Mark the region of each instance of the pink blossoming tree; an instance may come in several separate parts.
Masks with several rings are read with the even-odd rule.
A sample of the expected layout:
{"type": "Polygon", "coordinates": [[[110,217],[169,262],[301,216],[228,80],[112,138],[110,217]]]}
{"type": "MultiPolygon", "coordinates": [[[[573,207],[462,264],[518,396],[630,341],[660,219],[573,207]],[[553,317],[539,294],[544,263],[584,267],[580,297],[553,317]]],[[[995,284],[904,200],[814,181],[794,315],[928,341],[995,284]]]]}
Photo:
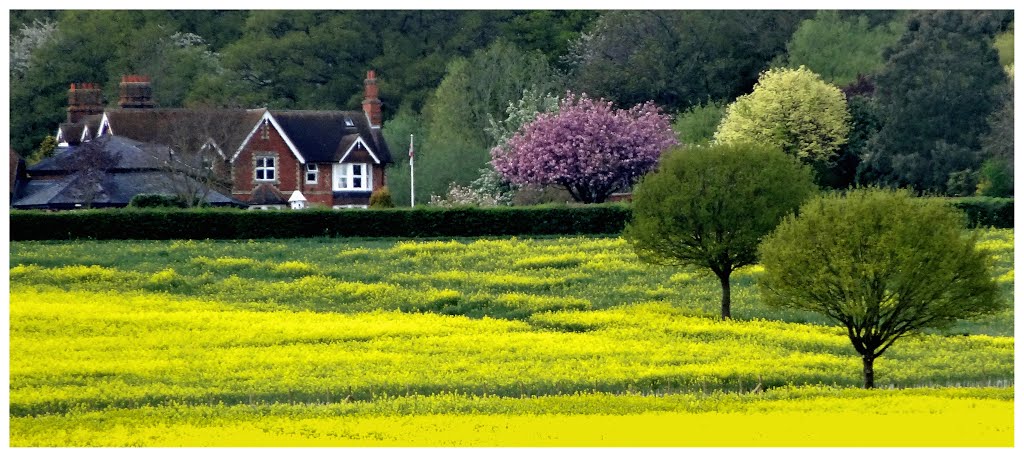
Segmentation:
{"type": "Polygon", "coordinates": [[[615,109],[610,101],[589,99],[584,93],[579,98],[569,92],[560,104],[559,112],[541,114],[533,121],[524,125],[507,142],[492,149],[492,165],[507,181],[518,184],[555,185],[564,187],[578,201],[586,203],[603,203],[612,193],[629,187],[640,177],[653,169],[663,151],[678,143],[670,125],[669,117],[661,112],[651,101],[628,109],[615,109]]]}

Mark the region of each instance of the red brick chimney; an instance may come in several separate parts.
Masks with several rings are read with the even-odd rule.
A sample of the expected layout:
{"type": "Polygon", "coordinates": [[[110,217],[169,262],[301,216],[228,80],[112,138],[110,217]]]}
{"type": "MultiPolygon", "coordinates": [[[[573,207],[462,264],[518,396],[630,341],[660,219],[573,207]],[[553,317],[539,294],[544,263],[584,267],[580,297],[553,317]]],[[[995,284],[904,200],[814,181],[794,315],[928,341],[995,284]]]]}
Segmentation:
{"type": "Polygon", "coordinates": [[[376,84],[375,71],[369,70],[364,81],[365,87],[365,97],[363,101],[363,110],[369,119],[371,127],[380,127],[382,123],[381,103],[378,97],[378,89],[376,84]]]}
{"type": "Polygon", "coordinates": [[[149,77],[142,75],[123,75],[120,85],[120,93],[119,106],[122,108],[151,108],[155,106],[152,95],[152,89],[149,77]]]}
{"type": "Polygon", "coordinates": [[[78,122],[85,116],[95,114],[101,114],[104,109],[102,98],[102,92],[98,84],[94,83],[71,83],[68,95],[67,122],[73,123],[78,122]]]}

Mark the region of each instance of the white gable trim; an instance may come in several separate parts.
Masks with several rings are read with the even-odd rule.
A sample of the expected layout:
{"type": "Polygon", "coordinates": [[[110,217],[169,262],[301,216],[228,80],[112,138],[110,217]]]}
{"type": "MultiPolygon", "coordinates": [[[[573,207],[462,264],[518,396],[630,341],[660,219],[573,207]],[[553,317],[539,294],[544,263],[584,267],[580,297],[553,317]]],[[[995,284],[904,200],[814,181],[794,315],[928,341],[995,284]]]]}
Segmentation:
{"type": "Polygon", "coordinates": [[[84,126],[82,134],[80,138],[80,142],[85,142],[92,138],[89,132],[89,130],[88,126],[84,126]]]}
{"type": "Polygon", "coordinates": [[[363,137],[359,136],[348,149],[339,161],[339,163],[343,162],[348,156],[355,148],[356,146],[362,144],[363,148],[367,150],[377,165],[381,163],[377,156],[376,156],[372,150],[362,138],[363,137]]]}
{"type": "Polygon", "coordinates": [[[233,156],[231,159],[232,164],[235,160],[245,148],[253,136],[259,129],[264,122],[270,122],[281,136],[290,150],[299,162],[301,164],[305,164],[306,162],[304,158],[284,131],[268,110],[265,113],[246,137],[233,156]]]}
{"type": "Polygon", "coordinates": [[[61,147],[65,147],[70,146],[64,138],[63,131],[63,129],[59,127],[56,134],[55,141],[56,141],[58,146],[61,147]]]}
{"type": "Polygon", "coordinates": [[[202,149],[209,147],[211,147],[220,155],[222,159],[227,159],[227,158],[223,151],[215,141],[211,136],[203,146],[202,149]]]}
{"type": "Polygon", "coordinates": [[[103,113],[103,114],[97,136],[102,136],[105,134],[109,134],[113,135],[112,129],[108,118],[107,113],[103,113]]]}

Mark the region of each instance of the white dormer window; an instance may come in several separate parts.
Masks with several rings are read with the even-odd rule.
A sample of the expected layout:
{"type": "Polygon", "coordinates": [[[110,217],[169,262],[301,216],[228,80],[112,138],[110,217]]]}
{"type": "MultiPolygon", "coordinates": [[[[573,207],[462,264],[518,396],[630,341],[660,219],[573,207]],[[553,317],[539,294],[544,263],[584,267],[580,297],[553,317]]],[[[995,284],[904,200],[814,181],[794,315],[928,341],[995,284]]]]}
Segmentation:
{"type": "Polygon", "coordinates": [[[354,123],[352,119],[348,117],[345,117],[344,119],[346,127],[354,127],[354,123]]]}
{"type": "Polygon", "coordinates": [[[276,174],[275,159],[274,157],[267,157],[256,157],[255,172],[255,177],[256,181],[275,181],[276,174]]]}
{"type": "Polygon", "coordinates": [[[365,191],[372,190],[372,182],[371,165],[363,163],[334,164],[334,174],[335,178],[334,183],[333,190],[340,191],[365,191]]]}
{"type": "Polygon", "coordinates": [[[318,181],[318,164],[314,163],[307,163],[305,166],[305,182],[308,184],[316,184],[318,181]]]}

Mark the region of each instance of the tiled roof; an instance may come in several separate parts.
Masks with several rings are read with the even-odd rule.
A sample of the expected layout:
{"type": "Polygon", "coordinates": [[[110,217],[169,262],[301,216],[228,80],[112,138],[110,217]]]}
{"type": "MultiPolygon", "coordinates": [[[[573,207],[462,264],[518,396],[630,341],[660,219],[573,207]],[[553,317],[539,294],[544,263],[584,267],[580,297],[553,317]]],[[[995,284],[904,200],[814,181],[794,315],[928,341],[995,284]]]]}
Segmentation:
{"type": "Polygon", "coordinates": [[[390,152],[379,130],[371,128],[365,114],[361,111],[343,111],[271,110],[272,115],[307,162],[337,162],[360,136],[383,164],[393,163],[390,152]]]}
{"type": "Polygon", "coordinates": [[[280,205],[289,203],[287,199],[271,185],[265,183],[259,185],[252,191],[250,199],[247,203],[250,205],[280,205]]]}
{"type": "Polygon", "coordinates": [[[212,137],[227,157],[231,157],[262,117],[266,109],[110,109],[106,111],[112,134],[145,142],[158,143],[176,147],[181,144],[189,144],[195,141],[182,140],[182,137],[195,136],[194,140],[203,143],[212,137]]]}

